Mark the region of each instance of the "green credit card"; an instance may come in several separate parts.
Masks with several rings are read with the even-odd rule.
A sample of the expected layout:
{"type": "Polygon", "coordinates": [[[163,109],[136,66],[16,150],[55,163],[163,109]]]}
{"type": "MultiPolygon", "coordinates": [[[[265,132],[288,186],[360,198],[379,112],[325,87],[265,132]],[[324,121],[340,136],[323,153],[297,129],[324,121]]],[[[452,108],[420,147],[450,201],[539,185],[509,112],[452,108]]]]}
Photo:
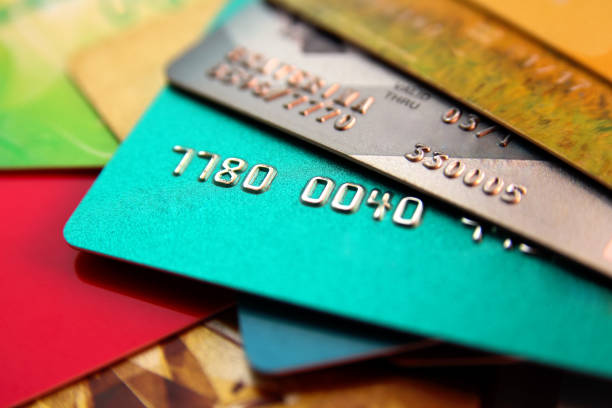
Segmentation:
{"type": "Polygon", "coordinates": [[[0,169],[76,167],[99,167],[106,163],[116,148],[117,142],[73,84],[65,74],[65,64],[72,54],[80,48],[107,36],[172,11],[193,0],[104,1],[100,0],[15,0],[0,2],[0,169]]]}
{"type": "Polygon", "coordinates": [[[393,183],[274,130],[193,99],[173,89],[164,90],[102,172],[65,227],[64,235],[69,244],[80,249],[370,323],[612,378],[612,292],[547,256],[527,255],[518,249],[503,249],[504,234],[487,231],[479,244],[472,240],[473,227],[461,223],[461,215],[402,186],[393,183]]]}

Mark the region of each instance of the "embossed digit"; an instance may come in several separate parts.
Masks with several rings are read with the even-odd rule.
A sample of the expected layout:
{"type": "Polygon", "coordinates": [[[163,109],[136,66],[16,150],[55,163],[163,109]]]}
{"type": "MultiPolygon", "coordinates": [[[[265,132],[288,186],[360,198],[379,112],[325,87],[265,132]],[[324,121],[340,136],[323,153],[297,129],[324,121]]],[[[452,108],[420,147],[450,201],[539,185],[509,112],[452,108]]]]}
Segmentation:
{"type": "Polygon", "coordinates": [[[512,139],[512,136],[513,135],[509,134],[499,141],[498,146],[506,148],[512,139]]]}
{"type": "Polygon", "coordinates": [[[221,79],[224,83],[229,84],[236,85],[241,82],[245,81],[249,78],[249,74],[241,67],[234,67],[221,79]]]}
{"type": "Polygon", "coordinates": [[[502,190],[504,183],[502,178],[498,177],[491,177],[483,186],[483,190],[486,194],[491,195],[497,195],[502,190]]]}
{"type": "Polygon", "coordinates": [[[301,89],[302,89],[309,92],[310,94],[314,94],[318,92],[324,85],[325,87],[325,80],[319,77],[315,77],[313,78],[311,77],[308,82],[304,85],[303,85],[301,89]]]}
{"type": "Polygon", "coordinates": [[[478,138],[480,138],[485,136],[495,131],[498,128],[495,126],[491,126],[476,133],[475,136],[478,138]]]}
{"type": "Polygon", "coordinates": [[[405,197],[400,200],[397,206],[392,219],[395,224],[406,227],[417,227],[420,223],[422,219],[423,209],[423,204],[421,200],[417,198],[413,197],[405,197]],[[405,214],[408,203],[415,203],[416,206],[410,218],[405,218],[405,214]]]}
{"type": "Polygon", "coordinates": [[[463,122],[458,125],[459,128],[465,131],[472,131],[476,129],[478,125],[479,121],[479,117],[473,114],[469,114],[467,117],[466,121],[463,122]]]}
{"type": "Polygon", "coordinates": [[[198,178],[199,181],[203,182],[207,180],[218,163],[220,156],[216,154],[204,151],[199,151],[197,154],[198,158],[209,159],[208,163],[198,178]]]}
{"type": "Polygon", "coordinates": [[[230,72],[230,68],[227,64],[223,63],[219,63],[209,70],[208,74],[212,77],[220,80],[225,77],[230,72]]]}
{"type": "Polygon", "coordinates": [[[485,175],[485,173],[480,169],[478,168],[470,170],[468,173],[467,172],[463,180],[465,185],[472,187],[479,185],[483,180],[485,175]]]}
{"type": "Polygon", "coordinates": [[[173,147],[173,151],[179,153],[183,153],[183,157],[181,159],[179,163],[173,171],[173,175],[180,176],[184,171],[192,160],[194,156],[194,148],[187,148],[177,145],[173,147]]]}
{"type": "Polygon", "coordinates": [[[356,122],[356,118],[349,114],[347,114],[336,120],[334,124],[334,128],[338,130],[343,131],[347,130],[353,127],[356,122]]]}
{"type": "Polygon", "coordinates": [[[455,107],[452,107],[446,112],[442,115],[442,121],[445,123],[449,124],[453,124],[457,122],[460,118],[462,113],[460,109],[455,107]]]}
{"type": "Polygon", "coordinates": [[[406,153],[405,156],[406,159],[412,162],[418,162],[422,161],[426,153],[431,151],[430,147],[420,143],[416,143],[414,151],[413,153],[406,153]]]}
{"type": "Polygon", "coordinates": [[[262,164],[254,165],[247,175],[242,185],[242,187],[245,191],[255,193],[257,194],[262,193],[268,190],[272,181],[273,181],[276,176],[277,172],[274,167],[262,164]],[[252,184],[256,179],[259,174],[259,172],[266,169],[266,174],[263,180],[256,186],[252,184]]]}
{"type": "Polygon", "coordinates": [[[269,102],[286,96],[291,94],[292,93],[292,89],[288,88],[280,88],[282,89],[269,90],[269,92],[263,97],[264,101],[269,102]]]}
{"type": "Polygon", "coordinates": [[[243,58],[249,54],[248,50],[245,47],[241,46],[236,46],[234,49],[229,52],[226,56],[229,61],[234,62],[238,62],[243,59],[243,58]]]}
{"type": "Polygon", "coordinates": [[[370,194],[366,202],[368,206],[376,208],[375,209],[373,214],[373,218],[378,221],[380,221],[386,216],[386,211],[391,209],[392,207],[390,202],[392,198],[392,193],[388,192],[384,193],[378,202],[378,195],[380,194],[380,190],[376,189],[373,189],[370,194]]]}
{"type": "Polygon", "coordinates": [[[451,178],[456,178],[461,176],[465,170],[466,167],[464,163],[463,163],[459,160],[453,160],[446,166],[443,172],[446,177],[451,178]]]}
{"type": "Polygon", "coordinates": [[[478,243],[482,241],[483,235],[483,230],[481,225],[475,221],[465,217],[461,217],[461,223],[464,225],[470,226],[474,227],[474,232],[473,230],[472,237],[473,241],[478,243]]]}
{"type": "Polygon", "coordinates": [[[280,62],[277,58],[272,57],[267,60],[259,67],[258,71],[263,74],[266,75],[270,74],[277,67],[280,62]]]}
{"type": "Polygon", "coordinates": [[[345,183],[340,186],[333,199],[331,205],[332,209],[339,212],[348,213],[352,213],[356,212],[359,208],[363,200],[365,193],[365,188],[359,184],[349,183],[345,183]],[[344,204],[342,203],[349,189],[355,191],[354,196],[348,204],[344,204]]]}
{"type": "Polygon", "coordinates": [[[534,248],[524,243],[520,243],[519,246],[519,251],[520,251],[525,254],[530,255],[534,255],[538,253],[538,251],[534,248]]]}
{"type": "Polygon", "coordinates": [[[270,93],[272,84],[268,81],[263,81],[265,82],[256,82],[252,88],[252,91],[254,95],[260,97],[264,97],[270,93]]]}
{"type": "Polygon", "coordinates": [[[351,104],[358,98],[360,93],[358,91],[349,88],[349,89],[344,90],[338,97],[334,99],[334,102],[343,106],[347,107],[351,104]]]}
{"type": "Polygon", "coordinates": [[[329,107],[327,107],[328,113],[324,115],[317,118],[316,120],[321,123],[323,123],[341,114],[341,110],[340,109],[336,109],[329,107]]]}
{"type": "Polygon", "coordinates": [[[427,160],[423,161],[423,166],[424,166],[429,169],[433,170],[438,169],[443,165],[443,162],[449,159],[449,156],[440,152],[434,152],[433,155],[430,160],[427,160]]]}
{"type": "Polygon", "coordinates": [[[527,188],[521,185],[509,184],[500,198],[505,202],[512,204],[518,204],[521,200],[523,196],[527,194],[527,188]]]}
{"type": "Polygon", "coordinates": [[[249,69],[255,69],[260,66],[261,66],[264,60],[264,56],[262,54],[258,53],[249,53],[246,58],[244,58],[242,62],[243,66],[249,69]]]}
{"type": "Polygon", "coordinates": [[[365,115],[370,108],[374,102],[374,97],[370,96],[368,97],[363,99],[359,102],[357,104],[353,105],[351,109],[355,110],[363,115],[365,115]]]}
{"type": "Polygon", "coordinates": [[[319,207],[326,204],[333,191],[335,187],[334,181],[328,178],[316,176],[309,180],[304,189],[300,197],[300,199],[304,204],[315,207],[319,207]],[[312,195],[316,189],[316,188],[319,183],[324,183],[324,188],[320,195],[316,198],[312,197],[312,195]]]}
{"type": "Polygon", "coordinates": [[[241,159],[237,158],[228,158],[223,161],[222,165],[222,169],[217,172],[214,177],[214,183],[220,186],[226,187],[230,187],[235,185],[238,181],[240,177],[239,174],[245,170],[247,166],[247,162],[241,159]],[[223,178],[227,175],[229,179],[223,178]]]}

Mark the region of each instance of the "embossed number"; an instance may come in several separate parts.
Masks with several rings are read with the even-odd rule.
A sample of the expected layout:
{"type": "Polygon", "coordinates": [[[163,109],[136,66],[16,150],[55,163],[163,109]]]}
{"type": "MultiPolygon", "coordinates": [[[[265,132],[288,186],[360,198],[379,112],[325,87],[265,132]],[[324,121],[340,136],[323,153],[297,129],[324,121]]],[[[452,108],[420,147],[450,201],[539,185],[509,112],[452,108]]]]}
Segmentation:
{"type": "Polygon", "coordinates": [[[417,198],[413,197],[404,197],[398,204],[392,218],[393,222],[399,225],[407,227],[415,227],[419,225],[422,219],[423,208],[423,204],[421,200],[417,198]],[[416,206],[411,217],[406,219],[404,215],[407,205],[412,202],[416,204],[416,206]]]}
{"type": "Polygon", "coordinates": [[[187,148],[177,145],[173,147],[173,151],[178,153],[182,153],[184,154],[182,158],[179,163],[173,171],[174,176],[180,176],[184,171],[192,160],[194,156],[194,148],[187,148]]]}
{"type": "Polygon", "coordinates": [[[491,177],[483,186],[483,190],[486,194],[491,195],[497,195],[502,190],[504,183],[503,179],[499,177],[491,177]]]}
{"type": "Polygon", "coordinates": [[[245,191],[255,193],[257,194],[262,193],[268,190],[272,181],[273,181],[276,176],[277,172],[274,167],[262,164],[254,165],[247,175],[242,185],[242,187],[245,191]],[[263,180],[256,186],[252,184],[256,179],[259,174],[259,172],[263,170],[267,170],[266,174],[263,180]]]}
{"type": "Polygon", "coordinates": [[[381,191],[377,189],[373,189],[370,194],[366,202],[368,206],[376,208],[375,209],[373,214],[373,218],[378,221],[380,221],[385,217],[386,211],[391,209],[392,207],[390,202],[392,198],[392,193],[388,192],[384,193],[379,202],[378,197],[381,191]]]}
{"type": "Polygon", "coordinates": [[[365,188],[359,184],[351,183],[343,183],[339,188],[334,197],[331,204],[331,208],[339,212],[348,213],[352,213],[356,212],[359,208],[364,197],[365,193],[365,188]],[[342,203],[349,189],[355,192],[353,197],[347,205],[342,203]]]}
{"type": "Polygon", "coordinates": [[[527,194],[527,188],[521,185],[513,184],[509,184],[500,198],[504,201],[511,204],[517,204],[521,201],[522,197],[527,194]]]}
{"type": "Polygon", "coordinates": [[[465,131],[472,131],[476,129],[478,125],[479,121],[479,119],[476,115],[472,114],[468,114],[466,121],[459,124],[459,128],[465,131]]]}
{"type": "Polygon", "coordinates": [[[440,168],[443,164],[443,162],[449,159],[449,156],[440,152],[434,152],[432,158],[431,156],[431,160],[427,160],[423,161],[423,166],[431,170],[435,170],[440,168]]]}
{"type": "Polygon", "coordinates": [[[198,178],[199,181],[203,182],[207,180],[216,166],[220,158],[220,156],[216,154],[204,151],[199,151],[196,155],[200,158],[209,159],[209,161],[204,169],[198,178]]]}
{"type": "Polygon", "coordinates": [[[460,109],[455,107],[452,107],[446,112],[442,115],[442,121],[445,123],[449,124],[453,124],[457,122],[460,118],[462,113],[460,109]]]}
{"type": "Polygon", "coordinates": [[[431,148],[429,146],[419,143],[418,142],[415,146],[414,152],[412,153],[406,153],[405,156],[406,159],[412,162],[418,162],[422,161],[426,153],[430,152],[431,148]]]}
{"type": "Polygon", "coordinates": [[[222,169],[217,172],[214,177],[214,183],[220,186],[229,187],[234,186],[238,182],[240,177],[239,173],[243,172],[247,166],[247,162],[241,159],[237,158],[228,158],[223,161],[222,165],[222,169]],[[229,175],[228,179],[224,178],[229,175]]]}
{"type": "Polygon", "coordinates": [[[320,177],[316,176],[309,180],[304,189],[299,199],[305,204],[311,206],[318,207],[322,206],[326,204],[331,194],[335,187],[334,181],[328,178],[324,177],[320,177]],[[324,189],[318,197],[314,198],[313,199],[312,195],[316,189],[316,186],[320,183],[324,183],[324,189]]]}

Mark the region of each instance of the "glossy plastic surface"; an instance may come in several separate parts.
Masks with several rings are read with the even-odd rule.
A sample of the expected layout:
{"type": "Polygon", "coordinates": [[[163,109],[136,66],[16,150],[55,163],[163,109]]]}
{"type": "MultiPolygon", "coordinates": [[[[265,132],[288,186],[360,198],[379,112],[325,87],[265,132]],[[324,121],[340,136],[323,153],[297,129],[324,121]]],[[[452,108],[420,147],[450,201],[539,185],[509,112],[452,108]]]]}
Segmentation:
{"type": "Polygon", "coordinates": [[[64,223],[92,183],[97,173],[0,173],[0,362],[0,406],[6,406],[28,399],[115,360],[197,322],[232,303],[232,296],[225,290],[107,259],[80,253],[67,245],[62,236],[64,223]]]}

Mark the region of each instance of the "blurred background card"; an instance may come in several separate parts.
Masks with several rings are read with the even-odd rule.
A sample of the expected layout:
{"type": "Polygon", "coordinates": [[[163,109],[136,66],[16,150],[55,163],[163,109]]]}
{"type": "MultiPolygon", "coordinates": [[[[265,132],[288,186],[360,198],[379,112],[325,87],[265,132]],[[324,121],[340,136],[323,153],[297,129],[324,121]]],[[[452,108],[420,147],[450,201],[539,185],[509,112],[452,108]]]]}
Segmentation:
{"type": "Polygon", "coordinates": [[[596,72],[605,77],[608,81],[612,81],[612,31],[609,24],[612,18],[612,3],[607,0],[533,0],[529,1],[515,0],[469,0],[517,26],[596,72]]]}
{"type": "MultiPolygon", "coordinates": [[[[513,25],[492,17],[487,12],[458,0],[379,0],[375,2],[364,2],[360,0],[272,0],[324,28],[362,47],[392,65],[424,81],[522,136],[612,189],[612,151],[609,146],[612,135],[612,117],[609,106],[612,96],[612,87],[609,81],[549,48],[513,25]]],[[[603,5],[596,11],[602,15],[584,24],[595,24],[610,20],[610,5],[603,5]]],[[[576,12],[582,5],[573,5],[572,9],[561,13],[582,20],[591,12],[576,12]]],[[[540,25],[540,16],[547,13],[531,4],[534,24],[540,25]]],[[[581,26],[581,22],[569,24],[570,30],[581,26]]],[[[585,31],[584,38],[598,31],[594,29],[585,31]]],[[[564,24],[556,22],[559,31],[567,28],[564,24]]],[[[605,48],[606,40],[596,41],[605,48]]],[[[597,48],[592,44],[583,50],[597,48]]],[[[543,26],[551,18],[545,16],[543,26]]]]}
{"type": "Polygon", "coordinates": [[[431,375],[423,377],[415,373],[407,374],[375,366],[349,366],[274,382],[257,379],[250,371],[241,345],[212,330],[206,323],[153,347],[127,360],[36,402],[31,407],[58,407],[74,406],[78,400],[80,407],[126,406],[135,407],[232,407],[236,408],[259,407],[283,408],[360,407],[476,408],[481,406],[481,400],[472,383],[459,375],[431,375]]]}
{"type": "Polygon", "coordinates": [[[221,317],[210,320],[168,340],[162,342],[136,355],[33,402],[31,408],[61,408],[71,406],[86,408],[116,406],[143,407],[180,407],[189,406],[246,408],[250,407],[293,408],[345,407],[360,408],[378,407],[459,408],[481,407],[486,408],[608,408],[610,399],[610,382],[577,375],[531,364],[521,364],[496,366],[414,369],[387,365],[382,361],[358,364],[286,377],[263,377],[253,373],[249,368],[240,338],[233,339],[215,328],[233,324],[233,313],[224,313],[221,317]]]}
{"type": "Polygon", "coordinates": [[[28,1],[18,0],[0,3],[0,102],[0,169],[22,168],[73,167],[100,167],[109,159],[116,147],[116,141],[65,74],[65,64],[70,55],[82,47],[90,45],[103,38],[161,15],[177,11],[197,0],[154,0],[140,1],[118,0],[54,0],[28,1]]]}
{"type": "Polygon", "coordinates": [[[69,63],[69,70],[74,80],[104,121],[119,140],[124,139],[157,93],[165,83],[165,69],[167,64],[193,42],[199,39],[200,35],[222,5],[222,0],[193,1],[181,9],[141,26],[136,27],[77,53],[69,63]]]}
{"type": "Polygon", "coordinates": [[[0,358],[2,365],[0,372],[0,406],[11,405],[40,394],[99,368],[230,306],[233,298],[227,291],[183,280],[160,273],[78,252],[66,245],[62,237],[62,227],[76,204],[95,179],[97,172],[41,174],[6,173],[0,174],[0,224],[4,230],[0,240],[2,248],[2,271],[0,275],[0,358]]]}
{"type": "Polygon", "coordinates": [[[252,368],[262,374],[269,375],[282,375],[359,361],[413,350],[418,355],[419,351],[437,345],[439,341],[385,329],[301,308],[257,298],[241,296],[239,300],[238,315],[242,339],[247,357],[252,368]]]}

